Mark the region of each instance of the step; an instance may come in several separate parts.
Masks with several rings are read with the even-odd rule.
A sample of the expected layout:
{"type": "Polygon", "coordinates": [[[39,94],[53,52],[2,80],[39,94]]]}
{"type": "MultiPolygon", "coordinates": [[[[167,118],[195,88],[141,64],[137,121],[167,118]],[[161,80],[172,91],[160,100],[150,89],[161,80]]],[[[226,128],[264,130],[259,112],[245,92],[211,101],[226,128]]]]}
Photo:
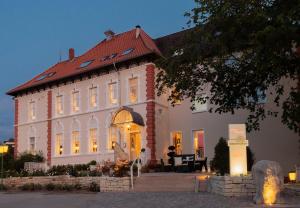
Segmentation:
{"type": "Polygon", "coordinates": [[[136,192],[194,192],[195,190],[195,179],[197,175],[193,174],[186,174],[166,173],[162,173],[160,174],[145,174],[140,177],[135,178],[134,183],[134,187],[133,191],[136,192]]]}

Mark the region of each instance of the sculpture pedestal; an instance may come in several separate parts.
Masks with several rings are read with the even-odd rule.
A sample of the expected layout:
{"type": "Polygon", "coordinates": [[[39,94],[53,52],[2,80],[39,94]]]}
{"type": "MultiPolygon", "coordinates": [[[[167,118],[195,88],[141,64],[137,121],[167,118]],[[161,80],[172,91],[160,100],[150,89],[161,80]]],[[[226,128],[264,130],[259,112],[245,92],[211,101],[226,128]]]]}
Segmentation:
{"type": "Polygon", "coordinates": [[[246,140],[246,128],[245,124],[229,124],[229,138],[228,142],[230,157],[230,175],[233,176],[247,175],[247,155],[246,148],[248,145],[248,140],[246,140]]]}

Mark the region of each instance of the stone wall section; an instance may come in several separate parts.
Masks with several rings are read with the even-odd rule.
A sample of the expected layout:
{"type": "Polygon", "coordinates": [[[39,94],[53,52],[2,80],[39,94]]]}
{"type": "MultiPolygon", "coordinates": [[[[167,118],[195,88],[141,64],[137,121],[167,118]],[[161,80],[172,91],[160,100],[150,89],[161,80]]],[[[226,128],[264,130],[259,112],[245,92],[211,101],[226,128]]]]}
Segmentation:
{"type": "Polygon", "coordinates": [[[130,178],[128,177],[116,178],[118,177],[81,177],[61,176],[42,176],[38,177],[13,177],[4,179],[4,185],[10,188],[11,189],[17,189],[17,188],[30,183],[39,184],[43,186],[50,183],[64,185],[64,184],[71,185],[80,184],[83,189],[88,189],[90,185],[92,182],[96,183],[100,185],[100,191],[103,192],[126,192],[130,190],[130,178]]]}
{"type": "Polygon", "coordinates": [[[254,196],[256,190],[254,181],[251,175],[247,176],[236,177],[226,176],[212,176],[208,179],[207,190],[208,192],[217,194],[230,197],[241,196],[254,196]]]}

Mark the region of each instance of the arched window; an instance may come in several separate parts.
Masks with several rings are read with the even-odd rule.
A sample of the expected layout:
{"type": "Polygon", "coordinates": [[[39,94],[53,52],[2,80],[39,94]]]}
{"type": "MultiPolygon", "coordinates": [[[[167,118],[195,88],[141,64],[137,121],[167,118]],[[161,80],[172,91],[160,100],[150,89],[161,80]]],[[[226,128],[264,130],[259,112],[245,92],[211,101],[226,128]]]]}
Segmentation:
{"type": "Polygon", "coordinates": [[[98,123],[97,119],[94,116],[90,119],[89,124],[89,152],[92,153],[96,153],[98,151],[99,147],[97,137],[98,139],[98,123]]]}
{"type": "Polygon", "coordinates": [[[72,123],[72,127],[71,140],[71,153],[74,154],[79,154],[80,152],[80,125],[78,120],[76,119],[74,119],[72,123]]]}
{"type": "Polygon", "coordinates": [[[58,156],[62,155],[64,151],[64,140],[63,127],[62,123],[58,121],[56,124],[55,129],[55,155],[58,156]]]}

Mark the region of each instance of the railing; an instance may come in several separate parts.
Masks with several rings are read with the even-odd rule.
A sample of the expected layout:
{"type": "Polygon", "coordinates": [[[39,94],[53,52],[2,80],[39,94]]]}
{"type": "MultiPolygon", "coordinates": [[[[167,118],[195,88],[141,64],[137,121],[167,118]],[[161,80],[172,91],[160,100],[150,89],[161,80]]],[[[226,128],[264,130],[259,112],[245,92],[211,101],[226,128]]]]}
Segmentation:
{"type": "Polygon", "coordinates": [[[133,185],[133,168],[136,163],[138,169],[138,173],[137,177],[140,177],[141,173],[141,163],[140,158],[136,158],[138,159],[134,160],[130,168],[131,180],[131,186],[132,190],[134,186],[133,185]]]}

